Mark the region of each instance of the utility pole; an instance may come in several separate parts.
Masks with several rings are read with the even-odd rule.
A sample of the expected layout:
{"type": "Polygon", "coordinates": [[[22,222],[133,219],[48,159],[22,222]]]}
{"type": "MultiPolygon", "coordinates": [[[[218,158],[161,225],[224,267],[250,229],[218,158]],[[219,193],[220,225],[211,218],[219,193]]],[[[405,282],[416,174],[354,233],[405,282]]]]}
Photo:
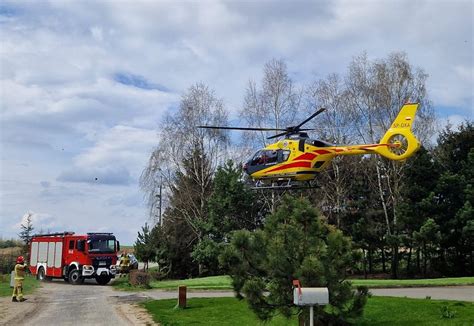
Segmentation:
{"type": "MultiPolygon", "coordinates": [[[[158,220],[155,219],[155,224],[159,224],[161,226],[163,225],[162,218],[162,188],[163,178],[161,175],[160,180],[159,189],[159,193],[155,195],[157,202],[154,204],[157,204],[158,212],[158,220]]],[[[155,216],[156,218],[156,215],[155,216]]]]}
{"type": "Polygon", "coordinates": [[[160,179],[159,196],[159,221],[161,227],[163,225],[162,218],[162,188],[163,178],[161,175],[160,179]]]}

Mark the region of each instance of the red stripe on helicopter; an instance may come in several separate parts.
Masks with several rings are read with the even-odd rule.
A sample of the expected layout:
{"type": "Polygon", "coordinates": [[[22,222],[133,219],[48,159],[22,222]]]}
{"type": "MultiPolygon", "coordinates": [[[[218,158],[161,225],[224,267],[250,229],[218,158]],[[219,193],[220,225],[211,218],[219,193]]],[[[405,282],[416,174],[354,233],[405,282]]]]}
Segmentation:
{"type": "Polygon", "coordinates": [[[305,160],[312,160],[318,155],[311,153],[305,153],[295,158],[294,161],[305,160]]]}
{"type": "Polygon", "coordinates": [[[311,162],[296,162],[292,163],[286,164],[285,165],[278,167],[275,168],[266,172],[267,173],[282,170],[292,168],[299,168],[297,167],[306,168],[311,168],[311,162]]]}
{"type": "Polygon", "coordinates": [[[326,154],[330,154],[331,152],[327,150],[316,150],[313,152],[315,152],[322,155],[326,154]]]}

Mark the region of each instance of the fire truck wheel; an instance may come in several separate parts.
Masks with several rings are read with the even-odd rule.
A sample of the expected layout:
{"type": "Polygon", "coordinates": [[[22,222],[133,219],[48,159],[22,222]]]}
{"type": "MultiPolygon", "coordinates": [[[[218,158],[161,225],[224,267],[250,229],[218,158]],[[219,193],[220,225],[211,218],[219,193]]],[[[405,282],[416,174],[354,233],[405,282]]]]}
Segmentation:
{"type": "Polygon", "coordinates": [[[109,283],[111,279],[111,277],[107,275],[108,276],[96,276],[96,282],[100,285],[105,285],[109,283]]]}
{"type": "Polygon", "coordinates": [[[77,269],[73,269],[69,274],[69,282],[74,285],[78,285],[83,283],[83,279],[79,270],[77,269]]]}
{"type": "Polygon", "coordinates": [[[39,281],[44,282],[46,279],[45,271],[43,267],[41,267],[38,269],[37,278],[39,281]]]}

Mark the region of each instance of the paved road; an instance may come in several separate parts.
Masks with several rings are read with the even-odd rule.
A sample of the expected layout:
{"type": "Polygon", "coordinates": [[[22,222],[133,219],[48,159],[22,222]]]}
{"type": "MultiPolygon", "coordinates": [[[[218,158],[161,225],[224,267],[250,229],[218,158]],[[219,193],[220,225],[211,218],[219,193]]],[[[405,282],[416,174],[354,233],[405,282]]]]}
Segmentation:
{"type": "MultiPolygon", "coordinates": [[[[446,287],[429,287],[405,288],[370,289],[371,293],[376,296],[389,296],[398,297],[421,298],[431,297],[431,299],[448,300],[469,301],[474,302],[474,286],[448,286],[446,287]]],[[[234,293],[231,291],[188,291],[187,298],[202,297],[233,297],[234,293]]],[[[155,300],[177,298],[177,291],[149,290],[141,294],[155,300]]]]}
{"type": "Polygon", "coordinates": [[[447,286],[445,287],[428,287],[406,288],[375,289],[371,289],[372,294],[378,296],[410,297],[411,298],[422,298],[431,297],[431,299],[457,300],[464,301],[470,301],[474,302],[474,286],[447,286]]]}
{"type": "Polygon", "coordinates": [[[68,284],[61,280],[43,283],[41,288],[33,295],[27,296],[28,300],[23,303],[13,303],[3,297],[0,306],[6,306],[7,314],[0,323],[0,325],[69,325],[111,325],[118,326],[139,324],[144,325],[137,318],[137,312],[131,310],[139,308],[132,307],[129,303],[134,303],[148,298],[137,294],[116,291],[110,286],[101,286],[92,281],[88,281],[84,284],[75,286],[68,284]],[[122,295],[126,300],[120,300],[122,295]]]}
{"type": "Polygon", "coordinates": [[[24,324],[35,325],[78,325],[78,321],[83,325],[87,324],[94,325],[129,325],[119,316],[107,297],[113,294],[113,288],[106,286],[100,286],[91,281],[81,286],[75,286],[67,284],[63,281],[46,282],[43,287],[39,292],[41,300],[37,300],[39,304],[37,308],[24,319],[24,324]]]}

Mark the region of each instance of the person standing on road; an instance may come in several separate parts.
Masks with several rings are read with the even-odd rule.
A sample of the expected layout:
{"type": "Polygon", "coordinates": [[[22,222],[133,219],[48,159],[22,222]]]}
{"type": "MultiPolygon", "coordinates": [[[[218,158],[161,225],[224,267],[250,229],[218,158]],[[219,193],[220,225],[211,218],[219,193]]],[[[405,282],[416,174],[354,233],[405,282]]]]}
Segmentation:
{"type": "Polygon", "coordinates": [[[25,262],[24,263],[24,258],[23,256],[19,256],[16,261],[16,264],[14,270],[14,282],[15,280],[14,288],[12,296],[12,302],[22,302],[26,300],[23,296],[23,285],[25,274],[25,273],[27,266],[25,262]]]}
{"type": "Polygon", "coordinates": [[[124,251],[121,256],[120,263],[120,272],[121,274],[128,273],[130,268],[130,260],[127,253],[124,251]]]}

